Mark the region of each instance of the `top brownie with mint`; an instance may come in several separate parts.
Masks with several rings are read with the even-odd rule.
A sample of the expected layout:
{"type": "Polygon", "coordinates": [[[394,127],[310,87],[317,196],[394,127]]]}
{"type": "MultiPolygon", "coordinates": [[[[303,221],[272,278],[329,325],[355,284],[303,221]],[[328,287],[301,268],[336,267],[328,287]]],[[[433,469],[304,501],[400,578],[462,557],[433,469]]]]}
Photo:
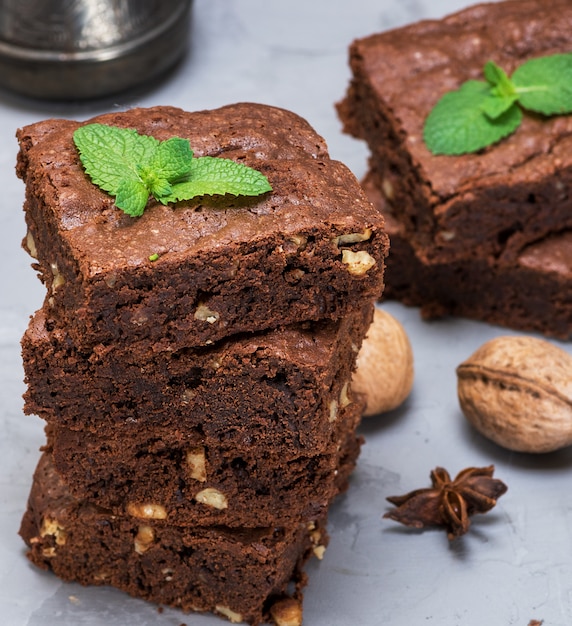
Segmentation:
{"type": "Polygon", "coordinates": [[[430,252],[431,261],[448,261],[486,256],[514,261],[527,244],[542,240],[551,233],[572,228],[572,115],[548,115],[529,108],[530,92],[552,91],[572,102],[572,60],[571,53],[572,2],[559,0],[541,5],[535,0],[511,0],[477,5],[439,20],[427,20],[357,40],[350,47],[350,61],[353,77],[345,98],[337,107],[347,132],[367,141],[371,151],[371,164],[376,184],[407,229],[411,239],[430,252]],[[475,116],[489,128],[514,122],[514,115],[523,117],[515,129],[499,140],[474,152],[453,155],[432,153],[425,140],[424,129],[429,114],[444,95],[460,89],[468,80],[481,82],[463,103],[468,110],[464,129],[452,126],[458,122],[459,108],[451,107],[443,132],[449,142],[458,131],[461,136],[481,132],[475,116]],[[511,83],[501,81],[508,91],[502,97],[495,95],[486,113],[481,109],[479,89],[495,90],[499,85],[489,81],[491,68],[501,68],[520,90],[516,101],[510,102],[511,83]],[[569,58],[542,62],[534,71],[521,69],[528,61],[566,54],[569,58]],[[489,63],[488,79],[483,68],[489,63]],[[506,103],[507,110],[495,117],[506,103]]]}
{"type": "MultiPolygon", "coordinates": [[[[153,344],[157,350],[206,345],[236,333],[262,330],[306,320],[336,319],[382,293],[384,260],[388,245],[382,218],[365,197],[355,178],[345,166],[329,157],[324,141],[303,119],[282,109],[244,102],[215,110],[190,113],[173,107],[142,108],[106,114],[85,122],[52,119],[21,128],[17,134],[20,146],[16,171],[26,184],[25,212],[28,232],[23,245],[37,261],[36,267],[48,289],[45,311],[59,325],[66,328],[76,345],[87,346],[100,342],[137,341],[153,344]],[[266,177],[269,187],[257,195],[243,195],[241,188],[231,187],[231,195],[208,183],[198,190],[204,194],[186,199],[170,198],[152,171],[142,177],[152,181],[159,194],[138,189],[140,205],[135,215],[125,210],[125,197],[98,186],[80,157],[74,131],[92,124],[125,129],[164,142],[177,138],[187,140],[195,160],[204,157],[222,158],[247,166],[266,177]]],[[[124,166],[105,165],[105,140],[101,151],[88,157],[112,176],[124,166]]],[[[157,161],[165,171],[172,165],[168,156],[157,161]]],[[[127,164],[128,170],[141,172],[141,168],[127,164]]]]}

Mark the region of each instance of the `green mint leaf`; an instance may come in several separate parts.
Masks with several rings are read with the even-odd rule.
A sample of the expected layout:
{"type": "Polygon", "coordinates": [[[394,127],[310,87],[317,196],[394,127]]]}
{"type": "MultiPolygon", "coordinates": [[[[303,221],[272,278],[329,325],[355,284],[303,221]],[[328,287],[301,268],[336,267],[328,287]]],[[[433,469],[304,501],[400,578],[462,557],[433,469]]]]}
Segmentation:
{"type": "Polygon", "coordinates": [[[190,173],[193,154],[187,139],[174,137],[160,143],[157,149],[154,153],[149,163],[149,168],[153,170],[158,177],[173,183],[186,177],[190,173]]]}
{"type": "Polygon", "coordinates": [[[503,138],[513,132],[521,122],[521,111],[516,106],[512,106],[495,119],[488,118],[482,108],[492,95],[490,85],[484,82],[471,80],[463,84],[460,89],[446,94],[438,101],[426,120],[424,128],[424,139],[428,147],[434,154],[457,155],[477,151],[503,138]]]}
{"type": "Polygon", "coordinates": [[[158,178],[153,180],[149,187],[151,194],[156,200],[161,201],[165,197],[172,193],[172,186],[166,179],[158,178]]]}
{"type": "Polygon", "coordinates": [[[494,86],[508,79],[508,77],[504,71],[497,64],[492,61],[488,61],[484,66],[483,73],[486,79],[490,84],[494,86]]]}
{"type": "Polygon", "coordinates": [[[519,103],[526,109],[546,115],[572,113],[572,53],[558,54],[537,58],[526,62],[515,70],[512,76],[512,80],[519,98],[519,103]]]}
{"type": "Polygon", "coordinates": [[[509,110],[512,105],[518,100],[518,96],[515,94],[511,96],[506,96],[502,97],[492,94],[483,101],[481,105],[481,109],[489,119],[494,120],[498,118],[504,113],[509,110]]]}
{"type": "Polygon", "coordinates": [[[126,180],[137,181],[139,177],[137,170],[137,164],[151,158],[159,143],[154,137],[139,135],[135,130],[97,124],[89,124],[78,128],[74,133],[74,141],[79,153],[81,161],[92,182],[112,195],[116,195],[119,185],[126,180]]]}
{"type": "Polygon", "coordinates": [[[477,151],[502,139],[516,130],[522,119],[521,108],[546,115],[552,115],[572,113],[572,53],[551,55],[530,60],[516,69],[511,78],[491,60],[486,63],[483,71],[488,84],[477,81],[468,81],[458,90],[444,95],[427,117],[424,128],[424,137],[427,147],[435,154],[455,155],[477,151]]]}
{"type": "Polygon", "coordinates": [[[513,83],[508,77],[504,70],[492,61],[488,61],[484,67],[484,75],[491,86],[491,95],[484,100],[481,105],[481,109],[491,120],[495,120],[508,110],[518,98],[513,83]]]}
{"type": "Polygon", "coordinates": [[[208,157],[193,158],[190,175],[187,180],[174,184],[171,194],[160,200],[165,203],[191,199],[198,196],[213,195],[257,196],[272,190],[267,178],[260,172],[242,164],[228,159],[208,157]]]}
{"type": "Polygon", "coordinates": [[[132,217],[137,217],[142,215],[146,206],[149,196],[149,191],[144,183],[136,180],[124,180],[119,185],[116,191],[115,200],[116,206],[132,217]]]}
{"type": "Polygon", "coordinates": [[[174,137],[161,142],[151,136],[139,135],[135,130],[115,127],[96,123],[79,127],[74,134],[74,141],[86,173],[94,184],[115,197],[116,206],[134,218],[143,214],[150,195],[164,204],[203,195],[223,195],[227,194],[255,196],[271,191],[271,186],[263,174],[242,164],[226,159],[210,157],[194,158],[188,139],[174,137]]]}
{"type": "Polygon", "coordinates": [[[504,70],[497,65],[492,61],[488,61],[484,67],[484,76],[493,88],[492,91],[495,96],[499,96],[501,98],[511,98],[515,96],[515,89],[512,81],[508,77],[504,70]]]}
{"type": "Polygon", "coordinates": [[[171,193],[172,187],[168,180],[160,175],[149,165],[145,165],[138,168],[140,179],[148,191],[148,195],[151,194],[156,200],[171,193]]]}

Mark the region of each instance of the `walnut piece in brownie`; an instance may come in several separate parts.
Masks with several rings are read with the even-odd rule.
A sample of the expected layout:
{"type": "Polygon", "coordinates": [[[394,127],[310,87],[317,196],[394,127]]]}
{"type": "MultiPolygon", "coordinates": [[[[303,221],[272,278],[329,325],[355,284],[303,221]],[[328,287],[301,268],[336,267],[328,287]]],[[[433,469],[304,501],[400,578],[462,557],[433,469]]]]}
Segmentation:
{"type": "Polygon", "coordinates": [[[440,97],[470,79],[483,80],[483,66],[491,59],[509,73],[528,59],[556,53],[570,52],[570,33],[572,29],[572,4],[567,0],[554,0],[540,8],[537,0],[509,0],[504,2],[479,4],[440,20],[428,20],[361,39],[351,44],[350,59],[353,77],[345,99],[337,106],[346,131],[367,142],[371,151],[371,166],[388,203],[412,241],[422,246],[429,260],[448,262],[471,257],[481,262],[487,257],[515,262],[526,247],[556,232],[572,228],[572,116],[546,117],[527,113],[517,131],[506,139],[477,153],[458,156],[436,156],[430,153],[422,139],[424,120],[440,97]]]}
{"type": "Polygon", "coordinates": [[[274,191],[257,198],[203,197],[166,207],[151,200],[142,218],[129,217],[114,206],[113,199],[91,182],[82,169],[72,136],[80,122],[53,119],[31,125],[17,131],[20,145],[17,173],[26,183],[25,214],[29,232],[23,244],[38,261],[36,266],[48,289],[45,307],[78,346],[89,348],[100,342],[142,343],[158,351],[207,345],[236,333],[258,331],[301,321],[342,318],[358,301],[380,295],[383,285],[383,268],[387,245],[382,218],[371,206],[352,173],[344,165],[329,158],[323,139],[295,114],[269,106],[244,103],[192,114],[169,106],[106,114],[88,121],[131,128],[161,140],[176,136],[189,139],[196,156],[220,156],[245,163],[266,175],[274,191]]]}

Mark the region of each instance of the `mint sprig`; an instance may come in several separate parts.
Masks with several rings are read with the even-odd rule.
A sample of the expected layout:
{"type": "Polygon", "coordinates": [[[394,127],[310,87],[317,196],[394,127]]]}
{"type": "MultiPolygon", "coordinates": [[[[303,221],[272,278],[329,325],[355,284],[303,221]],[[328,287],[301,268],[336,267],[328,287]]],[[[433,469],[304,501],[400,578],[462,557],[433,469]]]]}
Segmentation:
{"type": "Polygon", "coordinates": [[[132,217],[142,216],[150,196],[161,203],[165,204],[207,195],[257,196],[272,190],[267,178],[260,172],[230,159],[207,157],[194,157],[188,140],[177,137],[162,141],[146,135],[141,135],[135,130],[95,123],[79,127],[74,133],[74,141],[86,173],[94,184],[114,197],[116,206],[132,217]]]}
{"type": "Polygon", "coordinates": [[[423,134],[425,143],[433,154],[456,155],[475,152],[495,143],[513,133],[522,122],[522,109],[548,116],[572,113],[572,53],[551,55],[530,60],[518,67],[510,78],[505,71],[492,61],[486,63],[483,71],[486,81],[471,80],[463,83],[459,89],[447,93],[439,100],[426,119],[423,134]]]}

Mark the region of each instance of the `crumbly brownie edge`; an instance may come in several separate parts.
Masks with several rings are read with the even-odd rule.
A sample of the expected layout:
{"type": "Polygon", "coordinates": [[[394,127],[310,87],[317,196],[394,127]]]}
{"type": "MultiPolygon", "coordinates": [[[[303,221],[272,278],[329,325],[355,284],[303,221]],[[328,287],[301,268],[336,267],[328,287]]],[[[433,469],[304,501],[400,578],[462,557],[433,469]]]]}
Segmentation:
{"type": "Polygon", "coordinates": [[[380,96],[371,82],[359,48],[359,40],[350,45],[349,57],[352,76],[344,99],[335,105],[345,132],[366,142],[372,154],[371,162],[382,184],[381,188],[387,201],[399,212],[400,217],[410,230],[418,230],[422,235],[434,229],[433,205],[434,201],[429,184],[423,177],[419,165],[413,162],[406,144],[407,137],[394,113],[380,96]]]}
{"type": "MultiPolygon", "coordinates": [[[[182,262],[176,268],[158,261],[142,269],[135,284],[129,285],[127,277],[117,273],[111,286],[105,279],[91,283],[87,292],[78,283],[70,283],[69,276],[75,272],[61,254],[55,252],[49,268],[40,264],[42,278],[49,289],[44,306],[57,324],[67,328],[76,343],[88,349],[100,343],[139,343],[159,351],[211,345],[224,338],[246,332],[261,332],[284,325],[324,319],[339,319],[350,313],[357,304],[379,297],[383,290],[383,271],[388,245],[386,235],[372,224],[369,242],[342,246],[334,253],[335,232],[325,237],[316,233],[300,235],[304,250],[290,254],[284,252],[285,242],[282,238],[253,242],[248,250],[236,250],[230,255],[240,259],[239,267],[228,265],[228,251],[182,262]],[[351,273],[342,257],[343,249],[358,255],[362,250],[376,265],[362,274],[351,273]]],[[[54,240],[47,244],[50,249],[57,250],[54,240]]]]}
{"type": "Polygon", "coordinates": [[[25,394],[25,412],[38,415],[48,422],[81,431],[88,430],[113,439],[120,428],[128,437],[136,437],[141,428],[170,428],[186,437],[211,446],[231,441],[238,451],[248,449],[255,440],[262,446],[272,446],[280,440],[284,456],[291,457],[318,452],[326,447],[337,425],[330,420],[347,394],[351,398],[348,386],[359,348],[371,321],[373,306],[369,304],[340,321],[306,326],[306,330],[283,329],[222,344],[195,357],[193,351],[185,351],[179,356],[168,353],[155,355],[149,361],[133,358],[129,351],[106,348],[86,354],[77,351],[63,330],[47,331],[42,321],[43,312],[36,313],[21,342],[28,388],[25,394]]]}
{"type": "Polygon", "coordinates": [[[538,332],[546,336],[566,340],[572,339],[572,305],[566,295],[572,283],[572,262],[566,261],[558,251],[559,247],[572,249],[572,231],[558,233],[524,249],[516,261],[494,260],[484,257],[467,260],[435,262],[409,239],[404,227],[392,213],[372,178],[368,175],[363,183],[366,193],[384,214],[391,243],[390,253],[387,260],[385,300],[397,300],[408,306],[420,307],[421,316],[427,320],[453,316],[463,317],[525,332],[538,332]],[[558,267],[548,268],[556,257],[558,267]]]}
{"type": "Polygon", "coordinates": [[[360,451],[356,431],[363,411],[363,402],[357,400],[340,412],[338,419],[340,427],[337,435],[325,451],[308,451],[306,456],[285,459],[278,441],[275,449],[253,445],[251,451],[237,452],[229,443],[222,448],[199,446],[189,447],[184,440],[151,432],[135,445],[120,445],[125,439],[120,431],[116,440],[59,428],[48,429],[48,448],[52,454],[54,465],[74,497],[93,501],[117,514],[144,515],[145,504],[153,504],[165,514],[168,523],[176,526],[217,525],[249,527],[274,524],[287,525],[296,520],[310,520],[325,512],[347,475],[341,464],[354,464],[360,451]]]}
{"type": "Polygon", "coordinates": [[[157,527],[153,522],[146,523],[116,516],[92,503],[75,500],[67,493],[50,464],[49,456],[44,454],[37,468],[27,510],[22,521],[20,533],[29,548],[28,559],[38,567],[51,570],[64,581],[75,581],[85,585],[112,585],[131,595],[162,605],[173,606],[188,611],[209,611],[236,621],[244,621],[254,626],[264,621],[274,601],[287,595],[293,584],[299,597],[306,578],[301,569],[306,560],[326,546],[328,540],[323,518],[289,528],[229,529],[219,526],[206,529],[181,529],[174,526],[157,527]]]}
{"type": "Polygon", "coordinates": [[[572,152],[572,136],[560,141],[559,149],[547,157],[549,163],[542,163],[542,156],[532,160],[520,168],[531,171],[530,179],[513,183],[500,177],[496,182],[475,192],[471,189],[460,190],[456,195],[433,205],[433,211],[437,218],[431,231],[424,230],[421,220],[411,220],[396,209],[399,205],[392,196],[396,181],[381,174],[392,156],[382,150],[370,159],[370,166],[377,185],[384,193],[385,198],[407,232],[407,237],[419,248],[423,248],[428,259],[436,263],[443,263],[475,259],[486,255],[506,262],[517,262],[518,257],[527,247],[557,232],[572,228],[572,220],[569,209],[569,191],[572,187],[572,167],[553,166],[560,150],[566,149],[572,152]]]}

